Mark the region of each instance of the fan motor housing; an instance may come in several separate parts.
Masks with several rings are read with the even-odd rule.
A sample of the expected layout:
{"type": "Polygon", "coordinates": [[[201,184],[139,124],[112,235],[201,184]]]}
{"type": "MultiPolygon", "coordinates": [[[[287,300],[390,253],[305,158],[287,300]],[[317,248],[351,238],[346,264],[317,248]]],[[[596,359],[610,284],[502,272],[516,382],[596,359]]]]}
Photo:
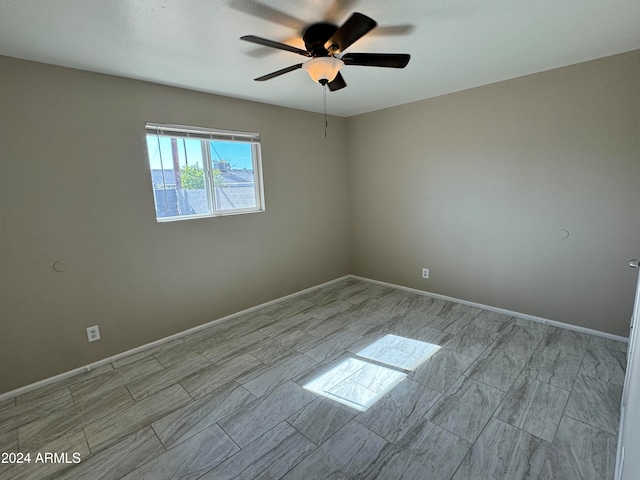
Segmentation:
{"type": "Polygon", "coordinates": [[[306,48],[311,54],[314,57],[328,56],[329,52],[325,47],[325,43],[329,40],[338,29],[336,25],[328,23],[315,23],[307,27],[303,32],[303,38],[306,48]]]}

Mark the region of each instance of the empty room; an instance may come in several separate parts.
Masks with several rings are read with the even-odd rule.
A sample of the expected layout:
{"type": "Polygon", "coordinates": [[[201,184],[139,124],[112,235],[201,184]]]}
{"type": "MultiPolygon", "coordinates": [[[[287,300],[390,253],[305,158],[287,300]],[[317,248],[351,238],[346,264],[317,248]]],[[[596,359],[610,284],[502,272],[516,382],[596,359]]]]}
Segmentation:
{"type": "Polygon", "coordinates": [[[640,313],[638,289],[640,245],[640,3],[625,0],[569,2],[488,1],[240,0],[0,0],[0,479],[202,479],[631,480],[640,478],[640,369],[634,321],[640,313]]]}

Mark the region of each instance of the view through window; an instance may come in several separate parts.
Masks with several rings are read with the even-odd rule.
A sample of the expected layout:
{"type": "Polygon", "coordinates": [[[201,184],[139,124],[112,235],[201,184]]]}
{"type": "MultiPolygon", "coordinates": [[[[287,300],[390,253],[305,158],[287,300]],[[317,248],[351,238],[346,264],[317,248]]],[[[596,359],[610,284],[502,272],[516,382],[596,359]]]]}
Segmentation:
{"type": "Polygon", "coordinates": [[[166,221],[264,211],[262,184],[260,139],[258,134],[182,126],[146,123],[146,141],[157,220],[166,221]]]}

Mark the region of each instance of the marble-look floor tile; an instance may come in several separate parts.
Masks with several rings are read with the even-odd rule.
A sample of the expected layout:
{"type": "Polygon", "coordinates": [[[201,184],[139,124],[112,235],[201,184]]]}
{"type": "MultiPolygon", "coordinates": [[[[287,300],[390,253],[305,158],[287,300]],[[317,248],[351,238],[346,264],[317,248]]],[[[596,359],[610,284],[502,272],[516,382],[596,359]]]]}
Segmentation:
{"type": "Polygon", "coordinates": [[[511,323],[516,326],[523,328],[528,331],[533,335],[539,340],[541,340],[546,337],[549,333],[551,329],[550,325],[521,318],[515,317],[511,317],[511,323]]]}
{"type": "Polygon", "coordinates": [[[519,326],[512,325],[505,328],[502,335],[483,352],[476,361],[464,374],[468,377],[499,389],[503,391],[507,391],[521,372],[541,340],[519,326]]]}
{"type": "Polygon", "coordinates": [[[53,477],[74,465],[74,454],[79,455],[80,461],[89,457],[90,454],[85,437],[82,431],[70,433],[51,442],[44,445],[40,448],[34,450],[20,449],[20,452],[25,454],[29,453],[32,459],[30,463],[14,464],[0,464],[0,477],[3,480],[33,480],[48,479],[53,477]],[[70,463],[36,461],[39,453],[43,455],[47,452],[55,452],[59,454],[66,454],[64,459],[70,463]]]}
{"type": "Polygon", "coordinates": [[[355,421],[351,421],[336,433],[320,447],[315,450],[285,475],[284,479],[289,480],[361,479],[365,477],[388,452],[391,445],[380,437],[355,421]]]}
{"type": "Polygon", "coordinates": [[[412,307],[421,311],[425,313],[441,317],[445,316],[453,307],[454,303],[448,301],[443,299],[439,299],[434,297],[422,296],[424,297],[420,300],[421,304],[420,306],[412,305],[412,307]]]}
{"type": "Polygon", "coordinates": [[[318,339],[300,330],[293,330],[263,342],[256,348],[251,351],[251,355],[263,362],[267,364],[271,364],[284,357],[298,350],[303,351],[308,347],[317,342],[318,339]]]}
{"type": "Polygon", "coordinates": [[[315,395],[290,381],[279,387],[271,393],[248,404],[222,420],[217,422],[237,444],[244,447],[315,399],[315,395]]]}
{"type": "Polygon", "coordinates": [[[195,361],[200,361],[205,357],[199,352],[211,346],[228,341],[225,337],[218,336],[197,342],[189,341],[188,337],[180,344],[169,349],[159,351],[153,356],[167,369],[183,366],[187,363],[195,361]]]}
{"type": "MultiPolygon", "coordinates": [[[[386,322],[395,316],[387,311],[380,310],[381,300],[377,299],[368,300],[354,305],[343,313],[348,315],[356,319],[363,320],[373,325],[379,325],[386,322]]],[[[400,313],[407,311],[404,308],[400,313]]]]}
{"type": "Polygon", "coordinates": [[[320,362],[315,366],[298,376],[292,379],[297,385],[303,386],[323,374],[327,372],[349,358],[353,358],[355,356],[350,352],[346,351],[323,362],[320,362]]]}
{"type": "Polygon", "coordinates": [[[516,381],[507,394],[496,412],[495,417],[538,437],[550,442],[553,440],[557,427],[560,422],[565,406],[569,397],[570,392],[530,378],[521,376],[516,381]]]}
{"type": "Polygon", "coordinates": [[[385,294],[389,292],[389,288],[384,286],[370,284],[367,286],[367,290],[347,296],[343,299],[353,305],[359,305],[367,303],[374,299],[382,297],[385,294]]]}
{"type": "Polygon", "coordinates": [[[432,389],[442,393],[448,390],[461,376],[474,361],[474,358],[465,355],[449,349],[443,348],[438,351],[423,364],[416,369],[409,377],[418,382],[423,384],[432,389]]]}
{"type": "Polygon", "coordinates": [[[227,338],[234,339],[254,332],[262,328],[280,321],[277,318],[257,312],[247,314],[237,317],[227,322],[226,327],[219,330],[219,334],[227,338]]]}
{"type": "Polygon", "coordinates": [[[592,348],[599,349],[615,350],[616,351],[627,353],[628,347],[628,343],[624,342],[617,341],[610,339],[595,336],[591,336],[589,344],[592,348]]]}
{"type": "Polygon", "coordinates": [[[0,403],[0,411],[5,409],[15,407],[16,405],[16,399],[14,398],[10,398],[12,399],[5,400],[1,402],[0,403]]]}
{"type": "Polygon", "coordinates": [[[248,353],[262,344],[268,338],[261,333],[256,331],[245,336],[234,339],[228,339],[222,342],[217,342],[213,345],[200,351],[207,359],[213,363],[218,364],[242,355],[248,353]]]}
{"type": "Polygon", "coordinates": [[[403,314],[391,318],[388,322],[385,323],[385,327],[391,332],[397,335],[412,338],[414,338],[413,334],[422,328],[432,326],[437,317],[433,315],[418,311],[411,310],[403,314]]]}
{"type": "Polygon", "coordinates": [[[620,416],[620,406],[622,394],[622,387],[596,378],[578,375],[566,407],[565,415],[597,428],[613,434],[617,434],[620,416]]]}
{"type": "Polygon", "coordinates": [[[356,416],[356,421],[360,423],[389,442],[396,444],[412,429],[441,396],[441,394],[409,379],[405,379],[366,411],[356,416]]]}
{"type": "Polygon", "coordinates": [[[625,361],[626,343],[577,333],[348,277],[324,287],[156,346],[82,374],[46,386],[0,403],[0,451],[24,449],[24,445],[61,452],[78,447],[82,453],[82,464],[7,471],[0,464],[0,478],[118,479],[127,474],[132,478],[183,476],[218,480],[227,478],[264,479],[350,478],[356,480],[429,478],[448,480],[473,445],[459,435],[477,442],[455,477],[491,478],[492,471],[502,478],[501,465],[510,464],[512,478],[537,474],[525,452],[538,440],[555,438],[539,480],[612,479],[615,453],[615,434],[601,430],[617,428],[620,383],[625,361]],[[305,390],[301,387],[390,332],[443,347],[358,418],[358,411],[305,390]],[[241,439],[238,445],[210,464],[205,455],[192,463],[190,451],[207,429],[232,448],[225,426],[241,439]],[[484,378],[478,368],[475,378],[507,388],[511,374],[498,382],[501,361],[511,360],[516,368],[528,355],[532,355],[502,403],[503,391],[467,378],[471,364],[484,362],[484,378]],[[414,393],[421,389],[445,394],[421,417],[427,397],[414,393]],[[554,438],[552,432],[563,400],[557,387],[572,391],[554,438]],[[191,373],[186,365],[201,354],[212,364],[191,373]],[[308,369],[286,362],[290,358],[310,358],[308,369]],[[157,460],[167,449],[183,453],[168,460],[157,460]],[[514,451],[524,452],[522,464],[509,460],[514,451]],[[118,409],[117,396],[127,392],[129,402],[118,409]],[[243,383],[262,395],[257,399],[237,382],[243,383]],[[406,397],[402,396],[404,385],[412,385],[406,397]],[[131,388],[139,401],[135,404],[127,388],[131,388]],[[186,385],[196,401],[181,389],[186,385]],[[380,433],[382,437],[361,424],[359,420],[380,433]],[[310,357],[299,356],[315,349],[310,357]],[[86,438],[94,451],[90,456],[86,438]]]}
{"type": "Polygon", "coordinates": [[[361,294],[375,295],[377,291],[379,291],[375,285],[371,283],[365,282],[355,279],[348,279],[346,284],[336,284],[339,299],[349,299],[361,294]]]}
{"type": "MultiPolygon", "coordinates": [[[[179,358],[181,352],[192,352],[201,353],[206,350],[215,346],[229,342],[229,339],[223,336],[219,333],[221,329],[226,328],[227,320],[210,326],[202,330],[193,333],[187,336],[183,337],[183,343],[163,350],[155,354],[163,364],[171,364],[174,358],[179,358]]],[[[255,334],[251,338],[260,336],[259,334],[255,334]]]]}
{"type": "Polygon", "coordinates": [[[410,309],[409,305],[414,298],[418,298],[420,297],[410,292],[394,289],[383,295],[374,301],[378,304],[376,308],[381,312],[388,313],[395,316],[405,314],[410,309]]]}
{"type": "Polygon", "coordinates": [[[360,337],[348,346],[347,346],[345,350],[354,354],[355,355],[362,349],[367,347],[381,339],[388,333],[387,329],[383,326],[378,326],[366,324],[362,324],[357,328],[350,330],[360,337]]]}
{"type": "Polygon", "coordinates": [[[324,319],[312,316],[307,313],[302,313],[262,328],[256,332],[271,338],[276,338],[281,335],[288,333],[295,330],[300,330],[305,331],[305,328],[311,328],[319,323],[324,319]]]}
{"type": "Polygon", "coordinates": [[[361,335],[347,330],[343,330],[334,333],[321,340],[312,348],[304,352],[305,355],[318,362],[323,362],[343,351],[352,344],[361,339],[361,335]]]}
{"type": "Polygon", "coordinates": [[[293,298],[288,300],[282,301],[264,308],[260,309],[257,313],[269,315],[269,316],[279,320],[286,319],[309,310],[315,306],[313,303],[295,298],[293,298]]]}
{"type": "Polygon", "coordinates": [[[622,386],[624,384],[626,364],[626,352],[618,350],[604,348],[600,348],[596,345],[589,345],[586,350],[579,373],[588,376],[601,379],[610,383],[622,386]]]}
{"type": "Polygon", "coordinates": [[[18,430],[8,431],[0,434],[0,452],[17,452],[18,442],[18,430]]]}
{"type": "Polygon", "coordinates": [[[59,410],[25,425],[18,429],[19,444],[21,448],[34,448],[69,433],[80,429],[84,426],[134,403],[127,389],[123,386],[108,392],[91,402],[85,402],[59,410]]]}
{"type": "Polygon", "coordinates": [[[338,331],[348,329],[350,325],[358,320],[344,313],[339,313],[326,319],[312,327],[305,330],[307,333],[317,338],[322,339],[338,331]]]}
{"type": "Polygon", "coordinates": [[[180,382],[187,392],[195,398],[200,398],[215,391],[220,387],[264,365],[250,354],[244,354],[220,364],[216,364],[205,368],[187,377],[183,378],[180,382]]]}
{"type": "Polygon", "coordinates": [[[403,439],[382,461],[377,464],[366,480],[401,480],[449,479],[454,473],[471,447],[470,443],[423,419],[420,423],[413,428],[403,439]]]}
{"type": "Polygon", "coordinates": [[[383,337],[355,352],[358,357],[373,360],[378,363],[409,371],[413,371],[437,352],[441,347],[437,345],[393,334],[388,334],[383,337]]]}
{"type": "Polygon", "coordinates": [[[568,417],[564,416],[559,426],[554,440],[548,452],[539,480],[612,480],[614,476],[617,436],[611,433],[603,431],[568,417]]]}
{"type": "Polygon", "coordinates": [[[415,332],[411,334],[410,338],[440,346],[444,345],[453,337],[453,333],[448,333],[433,327],[429,326],[424,326],[415,332]]]}
{"type": "Polygon", "coordinates": [[[527,376],[560,388],[567,390],[571,390],[576,379],[582,362],[582,356],[571,354],[555,348],[545,347],[543,341],[533,354],[524,369],[522,373],[527,376]]]}
{"type": "Polygon", "coordinates": [[[261,368],[237,380],[242,386],[257,398],[271,392],[279,386],[315,366],[318,363],[304,355],[294,354],[283,358],[275,363],[261,368]]]}
{"type": "Polygon", "coordinates": [[[150,427],[145,428],[126,437],[121,441],[106,449],[83,460],[76,466],[66,471],[55,479],[62,480],[117,480],[166,451],[150,427]]]}
{"type": "Polygon", "coordinates": [[[354,409],[332,400],[321,398],[316,399],[286,419],[288,423],[295,428],[316,445],[320,445],[355,417],[358,411],[354,409]]]}
{"type": "Polygon", "coordinates": [[[370,407],[405,378],[406,374],[394,369],[368,362],[355,358],[348,358],[329,371],[314,379],[308,383],[304,384],[304,388],[316,394],[344,404],[357,410],[364,411],[370,407]]]}
{"type": "Polygon", "coordinates": [[[228,458],[239,450],[238,446],[231,440],[219,426],[215,424],[174,447],[128,474],[121,480],[168,480],[173,479],[194,480],[198,479],[228,458]]]}
{"type": "Polygon", "coordinates": [[[451,480],[505,479],[514,480],[537,479],[542,469],[545,456],[549,447],[549,443],[497,419],[492,418],[465,458],[451,480]]]}
{"type": "Polygon", "coordinates": [[[233,381],[219,388],[210,394],[171,413],[157,420],[151,424],[157,435],[165,447],[169,448],[187,439],[255,400],[254,396],[233,381]]]}
{"type": "Polygon", "coordinates": [[[300,295],[296,297],[299,300],[307,302],[317,306],[323,306],[334,302],[339,299],[339,292],[342,287],[336,283],[323,288],[317,289],[300,295]]]}
{"type": "Polygon", "coordinates": [[[199,480],[245,480],[268,479],[279,479],[292,467],[315,448],[312,443],[284,421],[248,445],[204,476],[199,480]]]}
{"type": "Polygon", "coordinates": [[[154,421],[176,410],[193,400],[180,385],[174,385],[151,396],[141,400],[127,407],[123,408],[87,425],[84,429],[87,440],[92,451],[96,451],[102,448],[109,446],[130,434],[150,424],[154,421]]]}
{"type": "MultiPolygon", "coordinates": [[[[319,320],[325,320],[352,308],[352,304],[348,302],[344,301],[335,302],[322,305],[315,306],[310,309],[306,310],[304,314],[319,320]]],[[[293,317],[290,318],[285,321],[289,322],[293,317]]]]}
{"type": "Polygon", "coordinates": [[[510,354],[500,349],[488,349],[465,373],[468,377],[506,392],[520,373],[526,360],[516,355],[510,354]]]}
{"type": "Polygon", "coordinates": [[[64,388],[32,401],[20,404],[6,409],[0,410],[0,433],[8,432],[22,426],[49,415],[58,410],[72,407],[74,405],[73,400],[68,388],[64,388]]]}
{"type": "Polygon", "coordinates": [[[512,323],[512,317],[496,312],[486,310],[482,310],[469,324],[470,327],[477,328],[490,333],[494,338],[512,323]]]}
{"type": "Polygon", "coordinates": [[[173,365],[162,370],[152,373],[145,377],[127,384],[127,387],[133,397],[136,401],[149,396],[165,388],[202,369],[211,365],[209,361],[201,355],[196,353],[191,353],[185,355],[182,361],[174,363],[173,365]]]}
{"type": "Polygon", "coordinates": [[[543,341],[543,345],[550,348],[559,349],[566,353],[574,355],[582,356],[586,349],[590,339],[589,335],[570,330],[562,329],[563,328],[550,327],[548,334],[543,341]]]}
{"type": "Polygon", "coordinates": [[[422,312],[423,309],[428,308],[434,303],[434,297],[422,294],[418,294],[414,292],[402,291],[398,294],[391,292],[378,297],[385,300],[393,298],[396,298],[400,300],[399,304],[405,307],[409,310],[422,312]]]}
{"type": "Polygon", "coordinates": [[[518,353],[527,360],[537,348],[545,336],[545,332],[548,330],[548,326],[531,322],[534,326],[522,326],[518,324],[518,318],[500,330],[500,336],[496,339],[495,343],[498,348],[513,353],[518,353]]]}
{"type": "Polygon", "coordinates": [[[464,377],[461,377],[446,393],[427,414],[426,418],[452,433],[470,442],[474,442],[493,414],[505,393],[489,386],[464,377]]]}
{"type": "Polygon", "coordinates": [[[438,329],[454,334],[458,333],[472,322],[474,318],[478,316],[483,311],[480,309],[460,304],[453,304],[449,309],[438,314],[436,319],[431,326],[438,329]]]}
{"type": "Polygon", "coordinates": [[[187,337],[179,337],[156,346],[148,348],[140,352],[118,359],[110,363],[111,367],[117,369],[126,366],[144,359],[152,357],[159,353],[167,351],[183,343],[187,337]]]}
{"type": "Polygon", "coordinates": [[[448,341],[443,345],[447,348],[458,352],[475,359],[481,355],[483,351],[487,349],[492,344],[495,339],[496,335],[492,335],[490,332],[470,325],[456,334],[448,341]]]}
{"type": "Polygon", "coordinates": [[[18,396],[15,400],[17,405],[25,403],[35,404],[34,402],[38,400],[47,402],[49,395],[54,393],[61,394],[60,390],[66,389],[71,386],[96,377],[113,370],[113,366],[110,364],[94,368],[87,372],[82,373],[63,380],[58,381],[37,389],[18,396]]]}
{"type": "Polygon", "coordinates": [[[163,370],[165,368],[153,357],[149,357],[136,362],[116,369],[75,385],[71,386],[71,392],[76,403],[87,402],[91,402],[110,391],[144,378],[153,373],[163,370]]]}

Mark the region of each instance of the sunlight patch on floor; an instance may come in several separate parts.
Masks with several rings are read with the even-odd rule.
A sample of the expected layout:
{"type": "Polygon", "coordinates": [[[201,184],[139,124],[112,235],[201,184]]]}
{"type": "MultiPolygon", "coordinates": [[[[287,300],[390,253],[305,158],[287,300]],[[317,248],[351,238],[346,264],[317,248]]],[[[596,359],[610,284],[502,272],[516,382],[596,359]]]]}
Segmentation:
{"type": "Polygon", "coordinates": [[[363,412],[404,379],[407,375],[398,371],[353,358],[348,358],[330,370],[305,385],[304,388],[320,395],[349,406],[363,412]]]}
{"type": "Polygon", "coordinates": [[[388,365],[410,371],[414,370],[441,348],[440,346],[404,337],[389,334],[356,353],[360,357],[367,358],[388,365]]]}

